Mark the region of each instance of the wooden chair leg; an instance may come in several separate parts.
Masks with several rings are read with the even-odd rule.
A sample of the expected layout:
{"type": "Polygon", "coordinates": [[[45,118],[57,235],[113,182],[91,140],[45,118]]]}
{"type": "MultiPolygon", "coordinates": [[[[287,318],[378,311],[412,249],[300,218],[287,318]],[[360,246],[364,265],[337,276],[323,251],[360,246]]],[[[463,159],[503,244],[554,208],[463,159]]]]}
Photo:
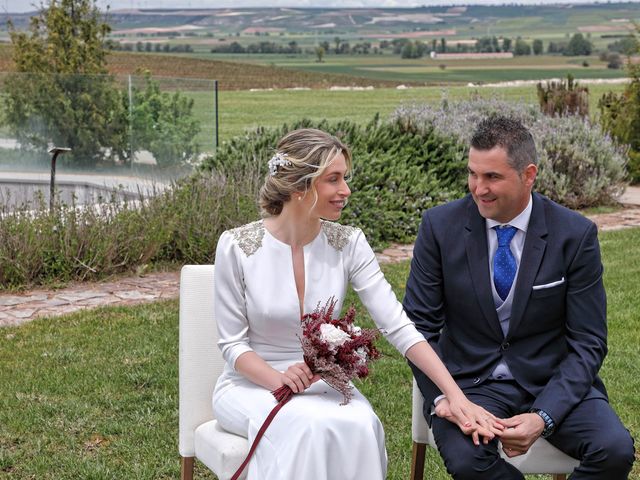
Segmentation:
{"type": "Polygon", "coordinates": [[[552,476],[553,480],[566,480],[566,474],[553,474],[552,476]]]}
{"type": "Polygon", "coordinates": [[[194,457],[181,457],[181,480],[193,480],[194,462],[194,457]]]}
{"type": "Polygon", "coordinates": [[[423,480],[425,459],[426,445],[422,443],[418,443],[414,441],[413,444],[411,471],[410,480],[423,480]]]}

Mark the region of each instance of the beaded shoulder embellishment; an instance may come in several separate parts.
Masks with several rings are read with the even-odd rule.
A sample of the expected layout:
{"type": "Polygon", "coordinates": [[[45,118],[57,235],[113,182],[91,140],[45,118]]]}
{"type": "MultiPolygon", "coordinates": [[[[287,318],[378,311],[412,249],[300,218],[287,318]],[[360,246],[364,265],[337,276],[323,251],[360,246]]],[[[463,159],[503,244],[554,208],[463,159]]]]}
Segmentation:
{"type": "Polygon", "coordinates": [[[342,225],[337,223],[327,221],[323,221],[321,227],[327,237],[329,244],[338,251],[341,251],[347,244],[351,235],[357,230],[355,227],[342,225]]]}
{"type": "Polygon", "coordinates": [[[265,231],[262,219],[236,228],[230,231],[241,250],[244,252],[247,257],[252,255],[261,247],[265,231]]]}

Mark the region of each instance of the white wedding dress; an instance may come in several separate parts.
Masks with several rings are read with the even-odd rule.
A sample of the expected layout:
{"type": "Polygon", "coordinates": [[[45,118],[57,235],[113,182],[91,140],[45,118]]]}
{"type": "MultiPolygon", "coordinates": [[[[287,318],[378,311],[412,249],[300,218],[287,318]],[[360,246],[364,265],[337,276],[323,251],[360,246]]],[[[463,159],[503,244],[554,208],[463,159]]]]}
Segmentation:
{"type": "MultiPolygon", "coordinates": [[[[294,278],[291,248],[270,235],[261,220],[223,233],[217,245],[214,295],[216,319],[220,337],[219,346],[226,361],[225,370],[217,382],[213,397],[213,408],[220,425],[228,431],[247,437],[251,443],[276,401],[269,391],[251,382],[234,370],[235,361],[244,352],[253,351],[276,369],[283,371],[293,363],[302,361],[299,301],[294,278]]],[[[282,408],[264,434],[248,466],[248,480],[383,480],[386,475],[387,460],[382,425],[364,396],[354,388],[354,396],[348,405],[341,406],[344,397],[321,380],[301,394],[297,394],[282,408]]],[[[333,296],[337,301],[335,315],[340,313],[348,283],[352,285],[383,334],[403,355],[413,344],[425,340],[405,314],[380,269],[374,254],[360,229],[323,221],[321,230],[315,239],[304,247],[305,286],[304,312],[309,313],[333,296]]]]}

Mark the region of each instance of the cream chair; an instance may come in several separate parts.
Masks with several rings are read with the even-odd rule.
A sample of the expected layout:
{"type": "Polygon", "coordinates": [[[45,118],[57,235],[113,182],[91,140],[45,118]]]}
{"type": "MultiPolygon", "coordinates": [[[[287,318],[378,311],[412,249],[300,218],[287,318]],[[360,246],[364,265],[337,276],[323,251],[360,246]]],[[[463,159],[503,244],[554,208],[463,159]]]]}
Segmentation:
{"type": "MultiPolygon", "coordinates": [[[[222,430],[215,420],[212,409],[212,392],[217,379],[223,370],[224,362],[217,346],[218,337],[214,315],[213,289],[214,281],[214,265],[197,266],[187,265],[182,268],[180,286],[179,343],[179,450],[181,457],[181,480],[189,480],[193,478],[194,459],[196,458],[214,472],[220,480],[229,480],[245,458],[249,449],[247,439],[222,430]]],[[[245,469],[240,479],[247,478],[245,469]]]]}
{"type": "MultiPolygon", "coordinates": [[[[552,474],[554,480],[565,480],[567,475],[580,463],[575,459],[563,453],[541,437],[532,446],[526,454],[508,460],[501,450],[501,456],[525,474],[552,474]]],[[[414,379],[413,383],[412,406],[412,428],[413,450],[411,470],[411,480],[423,480],[426,446],[428,445],[435,449],[437,449],[432,433],[423,415],[423,407],[424,399],[414,379]]]]}

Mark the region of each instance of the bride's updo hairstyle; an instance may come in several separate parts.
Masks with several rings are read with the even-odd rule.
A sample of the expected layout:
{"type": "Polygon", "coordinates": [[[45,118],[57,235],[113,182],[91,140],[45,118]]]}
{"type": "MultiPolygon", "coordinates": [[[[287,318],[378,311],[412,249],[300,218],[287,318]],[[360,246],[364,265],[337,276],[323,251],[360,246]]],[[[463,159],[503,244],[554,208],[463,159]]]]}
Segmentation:
{"type": "Polygon", "coordinates": [[[315,194],[315,181],[340,153],[344,156],[347,167],[347,175],[352,171],[351,154],[347,146],[334,136],[317,129],[306,128],[292,131],[281,138],[277,145],[275,154],[269,161],[269,171],[261,188],[259,198],[259,205],[263,216],[273,216],[281,214],[284,203],[290,201],[294,193],[299,192],[305,196],[310,190],[315,194]]]}

